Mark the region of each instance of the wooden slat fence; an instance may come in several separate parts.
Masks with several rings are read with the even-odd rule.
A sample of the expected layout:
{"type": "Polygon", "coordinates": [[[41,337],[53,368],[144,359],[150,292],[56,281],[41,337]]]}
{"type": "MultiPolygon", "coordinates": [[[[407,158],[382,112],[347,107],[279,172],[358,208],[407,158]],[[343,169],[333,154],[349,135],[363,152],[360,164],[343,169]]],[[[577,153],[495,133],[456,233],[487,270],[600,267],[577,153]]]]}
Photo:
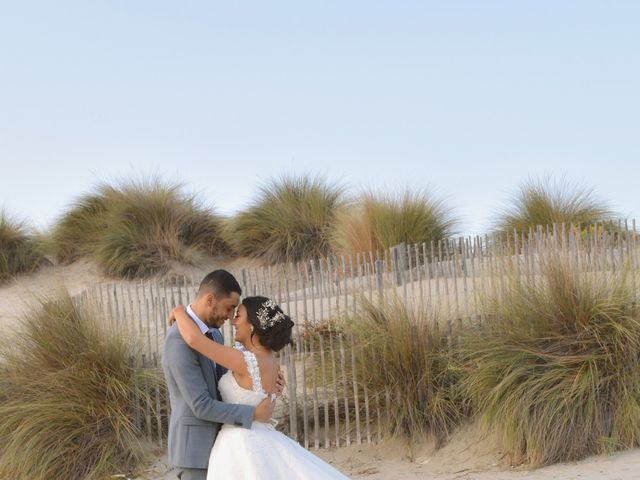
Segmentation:
{"type": "MultiPolygon", "coordinates": [[[[486,290],[502,284],[509,274],[536,281],[540,278],[540,258],[550,250],[568,256],[584,275],[629,269],[634,293],[640,285],[640,238],[634,221],[602,225],[583,231],[562,225],[532,230],[527,235],[468,237],[435,244],[399,245],[387,251],[317,259],[313,261],[232,271],[242,286],[245,295],[259,294],[275,299],[296,322],[294,345],[282,351],[279,357],[289,381],[277,413],[280,429],[306,447],[315,449],[375,442],[383,436],[381,418],[389,415],[394,401],[392,392],[370,392],[361,380],[351,339],[336,330],[331,320],[358,314],[361,297],[373,302],[384,302],[394,294],[413,307],[437,310],[450,320],[439,328],[447,328],[450,336],[457,335],[463,323],[480,321],[481,297],[486,290]]],[[[132,361],[139,368],[158,369],[168,312],[175,305],[188,303],[194,296],[199,278],[177,277],[163,280],[95,285],[75,299],[81,303],[89,303],[116,328],[127,327],[140,341],[140,356],[132,361]]],[[[165,441],[169,411],[168,396],[163,388],[155,388],[141,404],[135,420],[161,447],[165,441]]],[[[224,334],[227,343],[231,342],[232,334],[227,324],[224,334]]]]}

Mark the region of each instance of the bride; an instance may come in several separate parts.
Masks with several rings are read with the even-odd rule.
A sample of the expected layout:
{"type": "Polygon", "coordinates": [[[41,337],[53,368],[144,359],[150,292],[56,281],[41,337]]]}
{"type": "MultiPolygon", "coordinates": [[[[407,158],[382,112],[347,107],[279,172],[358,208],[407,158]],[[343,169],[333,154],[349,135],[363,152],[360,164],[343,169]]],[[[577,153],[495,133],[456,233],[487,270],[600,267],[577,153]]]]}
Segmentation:
{"type": "MultiPolygon", "coordinates": [[[[267,396],[275,399],[276,383],[278,367],[274,354],[290,343],[293,323],[273,301],[264,297],[257,296],[244,298],[232,321],[236,331],[235,340],[244,346],[242,350],[224,346],[206,337],[187,314],[183,306],[175,307],[171,316],[176,320],[181,336],[190,347],[228,369],[218,382],[218,389],[224,402],[256,406],[267,396]]],[[[250,430],[228,424],[223,425],[214,444],[209,460],[207,480],[297,479],[301,480],[324,479],[346,479],[348,478],[269,424],[254,421],[250,430]]]]}

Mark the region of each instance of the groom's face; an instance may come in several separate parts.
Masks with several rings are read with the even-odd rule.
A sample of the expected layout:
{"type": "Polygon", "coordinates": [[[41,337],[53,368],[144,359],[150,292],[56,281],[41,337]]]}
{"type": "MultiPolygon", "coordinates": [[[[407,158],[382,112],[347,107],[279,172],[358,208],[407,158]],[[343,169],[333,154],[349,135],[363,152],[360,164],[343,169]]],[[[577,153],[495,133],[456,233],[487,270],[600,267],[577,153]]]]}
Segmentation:
{"type": "Polygon", "coordinates": [[[231,292],[228,297],[216,298],[215,294],[211,294],[212,297],[208,303],[209,309],[207,318],[202,320],[210,327],[219,328],[225,323],[225,321],[232,316],[239,303],[240,295],[236,292],[231,292]]]}

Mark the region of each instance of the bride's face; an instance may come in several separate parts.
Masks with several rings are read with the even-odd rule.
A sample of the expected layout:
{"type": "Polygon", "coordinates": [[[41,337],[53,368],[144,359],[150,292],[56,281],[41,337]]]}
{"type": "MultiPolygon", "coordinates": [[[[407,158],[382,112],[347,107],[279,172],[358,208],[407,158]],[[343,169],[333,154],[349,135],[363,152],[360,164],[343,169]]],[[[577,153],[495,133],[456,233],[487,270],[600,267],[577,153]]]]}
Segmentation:
{"type": "Polygon", "coordinates": [[[235,341],[242,343],[249,340],[251,336],[251,325],[248,320],[248,315],[245,306],[241,304],[237,309],[236,314],[232,320],[232,324],[235,328],[235,341]]]}

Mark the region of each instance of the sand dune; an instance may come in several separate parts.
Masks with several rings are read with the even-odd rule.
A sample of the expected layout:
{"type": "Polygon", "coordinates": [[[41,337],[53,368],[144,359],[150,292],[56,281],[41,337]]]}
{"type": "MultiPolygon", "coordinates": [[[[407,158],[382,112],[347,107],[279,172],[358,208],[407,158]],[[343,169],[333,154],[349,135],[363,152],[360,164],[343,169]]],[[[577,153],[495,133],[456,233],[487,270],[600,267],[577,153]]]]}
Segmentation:
{"type": "MultiPolygon", "coordinates": [[[[640,478],[640,448],[607,456],[591,457],[580,462],[560,464],[530,471],[526,466],[512,467],[507,465],[494,441],[480,437],[472,427],[459,430],[444,448],[435,450],[431,442],[425,441],[411,450],[400,440],[389,441],[376,445],[362,445],[314,452],[353,478],[374,480],[427,479],[452,480],[508,480],[524,478],[534,480],[550,479],[611,480],[628,480],[640,478]]],[[[95,264],[83,260],[69,266],[46,267],[34,274],[23,276],[0,288],[0,325],[6,331],[14,328],[29,306],[37,297],[52,295],[64,287],[74,296],[96,284],[114,282],[103,277],[95,264]]],[[[154,463],[135,477],[143,480],[164,480],[175,479],[175,471],[166,464],[166,457],[159,454],[154,463]]],[[[199,278],[213,268],[221,267],[237,269],[245,266],[236,262],[232,264],[213,261],[200,267],[177,266],[172,273],[199,278]]]]}

